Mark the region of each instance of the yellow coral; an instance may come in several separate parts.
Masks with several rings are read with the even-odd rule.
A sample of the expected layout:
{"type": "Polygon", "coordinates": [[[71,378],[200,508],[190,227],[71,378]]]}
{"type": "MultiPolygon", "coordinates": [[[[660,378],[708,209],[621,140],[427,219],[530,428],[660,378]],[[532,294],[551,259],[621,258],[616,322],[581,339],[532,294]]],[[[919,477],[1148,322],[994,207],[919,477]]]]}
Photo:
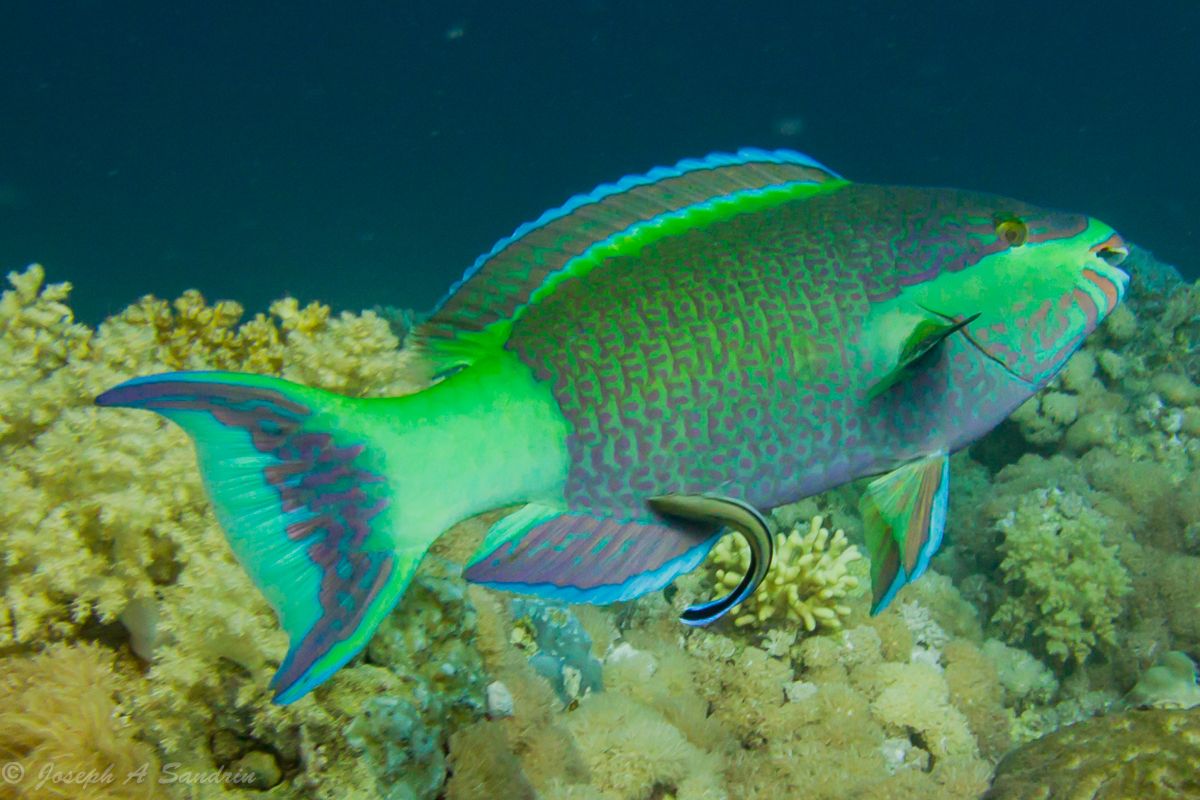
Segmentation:
{"type": "Polygon", "coordinates": [[[61,283],[43,287],[44,269],[35,263],[22,273],[9,273],[8,280],[12,288],[0,295],[0,455],[6,449],[24,444],[55,417],[64,388],[55,373],[73,356],[86,351],[92,331],[74,322],[71,310],[64,303],[70,291],[70,283],[61,283]]]}
{"type": "Polygon", "coordinates": [[[95,645],[69,646],[57,645],[34,657],[11,657],[0,660],[0,761],[8,762],[0,787],[0,800],[19,797],[34,800],[71,797],[80,800],[128,797],[159,798],[158,765],[149,747],[134,739],[134,729],[122,715],[116,699],[123,685],[112,670],[113,654],[95,645]],[[71,783],[54,782],[54,774],[62,776],[86,776],[71,783]],[[144,768],[140,780],[126,778],[144,768]],[[85,778],[90,773],[96,780],[85,778]]]}
{"type": "MultiPolygon", "coordinates": [[[[806,534],[798,523],[789,535],[777,534],[773,558],[768,574],[756,592],[740,606],[735,622],[739,626],[764,623],[773,619],[802,623],[809,633],[820,627],[833,630],[840,629],[843,617],[848,617],[852,610],[841,602],[860,585],[858,579],[847,570],[848,565],[862,557],[856,546],[850,545],[841,529],[832,535],[823,525],[823,517],[817,516],[811,520],[806,534]]],[[[734,588],[750,566],[750,550],[743,538],[735,534],[721,539],[708,556],[707,564],[718,587],[734,588]]]]}
{"type": "MultiPolygon", "coordinates": [[[[79,636],[85,627],[105,641],[115,641],[125,625],[135,652],[151,664],[125,705],[132,722],[163,756],[200,771],[213,770],[212,731],[235,718],[266,747],[299,759],[302,735],[323,738],[338,725],[327,708],[309,697],[286,708],[270,703],[269,680],[285,652],[286,640],[263,597],[236,564],[203,491],[191,446],[181,429],[147,413],[93,407],[94,396],[126,379],[174,369],[225,369],[306,378],[293,372],[304,362],[321,369],[321,384],[359,395],[405,390],[397,367],[398,342],[374,314],[345,314],[331,322],[326,307],[282,302],[273,316],[261,315],[238,327],[242,307],[229,301],[208,305],[197,292],[188,292],[171,304],[148,296],[93,329],[75,323],[66,302],[69,284],[43,286],[44,270],[35,266],[9,278],[12,289],[0,296],[0,494],[0,646],[40,647],[79,636]]],[[[307,780],[324,781],[359,768],[351,754],[327,751],[306,768],[307,780]]]]}
{"type": "Polygon", "coordinates": [[[590,769],[592,782],[606,800],[638,800],[651,796],[656,785],[675,787],[674,796],[681,800],[725,800],[720,774],[722,760],[702,751],[688,741],[681,731],[656,712],[616,692],[604,692],[584,698],[579,709],[568,717],[567,723],[590,769]]]}
{"type": "Polygon", "coordinates": [[[282,319],[288,345],[283,354],[282,377],[300,383],[351,396],[392,396],[414,392],[420,386],[410,378],[399,356],[399,341],[385,320],[370,310],[358,315],[343,312],[339,317],[328,319],[328,308],[311,306],[298,312],[294,300],[284,300],[273,305],[271,311],[282,319]]]}
{"type": "Polygon", "coordinates": [[[370,312],[330,320],[328,308],[315,303],[301,310],[293,299],[274,304],[271,317],[260,315],[238,327],[242,306],[226,300],[210,306],[192,289],[172,303],[147,296],[93,330],[75,323],[66,301],[70,284],[43,286],[44,270],[35,264],[22,273],[8,275],[12,289],[0,296],[0,479],[6,502],[0,509],[0,644],[68,637],[93,617],[106,624],[115,620],[131,600],[149,604],[191,564],[194,576],[232,567],[232,557],[212,518],[186,437],[177,427],[145,413],[95,409],[90,403],[96,394],[131,377],[179,369],[226,369],[278,375],[351,394],[385,394],[411,391],[398,365],[398,342],[385,322],[370,312]]]}
{"type": "Polygon", "coordinates": [[[1109,522],[1075,494],[1052,490],[1038,490],[1022,499],[1020,506],[997,524],[1006,536],[1001,549],[1006,556],[1001,565],[1007,583],[1015,583],[1019,592],[1005,599],[992,619],[1008,633],[1011,642],[1018,643],[1029,633],[1045,642],[1046,652],[1062,661],[1073,658],[1081,664],[1098,644],[1116,644],[1115,620],[1123,608],[1123,599],[1131,587],[1128,573],[1116,557],[1118,546],[1105,546],[1103,534],[1109,522]]]}

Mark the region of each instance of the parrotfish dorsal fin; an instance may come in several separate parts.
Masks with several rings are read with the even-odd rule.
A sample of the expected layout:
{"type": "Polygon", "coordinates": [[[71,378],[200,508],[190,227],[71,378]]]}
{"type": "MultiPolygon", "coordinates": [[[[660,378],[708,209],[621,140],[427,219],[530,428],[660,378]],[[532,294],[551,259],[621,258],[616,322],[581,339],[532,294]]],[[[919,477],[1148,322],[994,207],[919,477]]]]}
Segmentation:
{"type": "Polygon", "coordinates": [[[868,388],[867,399],[872,400],[881,395],[894,385],[912,375],[945,339],[979,317],[977,313],[969,317],[956,322],[928,318],[919,320],[910,332],[901,349],[896,366],[868,388]]]}
{"type": "Polygon", "coordinates": [[[509,325],[525,307],[550,293],[563,280],[586,273],[605,258],[635,250],[663,236],[747,210],[764,207],[846,183],[837,174],[807,156],[787,150],[766,151],[750,148],[732,154],[716,153],[605,184],[524,225],[480,257],[440,303],[430,318],[413,332],[412,346],[429,361],[434,374],[471,362],[482,349],[504,343],[509,325]]]}
{"type": "Polygon", "coordinates": [[[872,481],[859,502],[870,559],[873,595],[871,613],[875,614],[885,609],[902,586],[920,577],[928,567],[930,559],[941,543],[945,525],[949,483],[947,453],[939,452],[905,465],[872,481]]]}
{"type": "Polygon", "coordinates": [[[695,521],[719,524],[732,528],[743,535],[750,547],[751,560],[750,567],[737,586],[729,594],[710,602],[689,606],[680,617],[683,623],[694,626],[706,625],[718,619],[734,607],[753,595],[768,573],[774,554],[774,542],[769,526],[760,512],[748,503],[734,498],[711,495],[692,495],[671,494],[649,498],[646,502],[654,510],[662,514],[695,521]]]}

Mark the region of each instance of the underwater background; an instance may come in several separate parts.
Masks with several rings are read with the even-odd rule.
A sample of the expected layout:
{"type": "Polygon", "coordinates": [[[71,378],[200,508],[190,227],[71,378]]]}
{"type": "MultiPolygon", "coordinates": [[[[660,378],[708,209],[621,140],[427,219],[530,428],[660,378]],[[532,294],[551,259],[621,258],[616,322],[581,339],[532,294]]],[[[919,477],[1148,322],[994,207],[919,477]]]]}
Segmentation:
{"type": "Polygon", "coordinates": [[[674,3],[129,3],[89,1],[4,4],[0,22],[0,272],[10,273],[0,303],[0,798],[194,797],[689,800],[732,798],[1200,797],[1200,306],[1197,184],[1200,177],[1200,7],[1193,3],[674,3]],[[565,606],[466,585],[460,567],[497,514],[466,521],[439,541],[364,655],[292,706],[272,705],[269,681],[288,647],[273,613],[232,557],[206,498],[186,435],[157,416],[92,408],[95,395],[130,377],[177,369],[226,369],[272,375],[354,396],[390,396],[419,389],[397,356],[410,326],[492,242],[571,195],[651,166],[748,145],[806,151],[855,181],[976,188],[1100,216],[1138,246],[1123,266],[1134,278],[1125,299],[1053,382],[986,438],[953,457],[947,538],[929,573],[872,618],[856,490],[849,486],[772,511],[780,555],[766,587],[718,625],[688,630],[676,618],[687,605],[719,595],[748,565],[746,548],[726,538],[702,567],[663,591],[611,607],[565,606]]]}
{"type": "Polygon", "coordinates": [[[147,292],[171,298],[190,287],[261,311],[282,292],[352,310],[377,304],[429,308],[478,256],[519,224],[598,184],[684,158],[749,146],[799,149],[855,181],[982,190],[1094,215],[1188,273],[1200,258],[1197,238],[1200,122],[1200,8],[1192,2],[840,2],[644,3],[607,0],[507,3],[461,2],[134,2],[49,0],[0,8],[0,268],[41,261],[52,279],[73,281],[79,318],[94,323],[147,292]]]}

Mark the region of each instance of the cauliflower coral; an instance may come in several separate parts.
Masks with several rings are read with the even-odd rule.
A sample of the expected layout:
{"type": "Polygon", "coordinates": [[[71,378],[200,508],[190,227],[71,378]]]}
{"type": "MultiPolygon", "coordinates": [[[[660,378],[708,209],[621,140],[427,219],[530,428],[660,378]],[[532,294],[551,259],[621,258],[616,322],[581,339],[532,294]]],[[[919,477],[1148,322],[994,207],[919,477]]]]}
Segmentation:
{"type": "Polygon", "coordinates": [[[1022,499],[1019,507],[997,523],[1006,538],[1000,550],[1006,555],[1000,567],[1014,591],[1001,605],[992,619],[1007,633],[1012,643],[1019,643],[1029,634],[1044,642],[1047,653],[1063,662],[1073,658],[1081,665],[1095,647],[1102,644],[1112,646],[1116,641],[1115,620],[1124,608],[1124,597],[1131,591],[1130,576],[1117,557],[1117,545],[1105,546],[1103,533],[1110,523],[1075,493],[1041,489],[1022,499]]]}
{"type": "MultiPolygon", "coordinates": [[[[823,527],[823,516],[813,516],[806,533],[798,523],[789,534],[776,533],[776,544],[768,574],[754,594],[739,606],[735,624],[739,626],[760,625],[774,619],[803,624],[806,631],[813,632],[819,627],[834,630],[841,629],[842,618],[850,615],[851,609],[841,602],[859,586],[859,579],[849,572],[848,565],[862,558],[856,546],[850,545],[841,529],[831,536],[829,530],[823,527]]],[[[734,588],[750,566],[750,547],[740,535],[729,535],[720,540],[710,553],[706,563],[719,588],[734,588]]]]}

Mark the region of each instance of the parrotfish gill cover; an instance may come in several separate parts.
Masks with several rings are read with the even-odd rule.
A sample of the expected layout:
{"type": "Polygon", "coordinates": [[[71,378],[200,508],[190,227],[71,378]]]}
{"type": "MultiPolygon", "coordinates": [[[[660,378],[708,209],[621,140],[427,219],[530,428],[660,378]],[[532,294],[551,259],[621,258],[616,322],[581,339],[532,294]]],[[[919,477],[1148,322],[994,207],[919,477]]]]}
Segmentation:
{"type": "MultiPolygon", "coordinates": [[[[654,591],[699,564],[727,524],[755,539],[765,530],[760,511],[872,475],[862,502],[876,611],[925,570],[943,535],[950,454],[990,430],[1049,380],[1122,296],[1128,278],[1117,266],[1127,251],[1120,237],[1103,222],[977,192],[853,184],[803,154],[749,149],[680,163],[599,187],[515,231],[478,260],[407,343],[435,381],[419,394],[387,399],[352,399],[268,377],[216,372],[173,373],[135,379],[102,394],[97,404],[152,409],[179,423],[192,437],[209,494],[236,556],[277,612],[292,645],[274,680],[277,702],[292,703],[358,653],[401,597],[429,543],[456,522],[484,511],[521,502],[527,505],[493,525],[464,575],[485,585],[575,602],[610,603],[654,591]]],[[[688,610],[687,624],[709,623],[752,592],[765,570],[758,566],[729,599],[688,610]]],[[[753,551],[770,560],[770,536],[753,551]]]]}

